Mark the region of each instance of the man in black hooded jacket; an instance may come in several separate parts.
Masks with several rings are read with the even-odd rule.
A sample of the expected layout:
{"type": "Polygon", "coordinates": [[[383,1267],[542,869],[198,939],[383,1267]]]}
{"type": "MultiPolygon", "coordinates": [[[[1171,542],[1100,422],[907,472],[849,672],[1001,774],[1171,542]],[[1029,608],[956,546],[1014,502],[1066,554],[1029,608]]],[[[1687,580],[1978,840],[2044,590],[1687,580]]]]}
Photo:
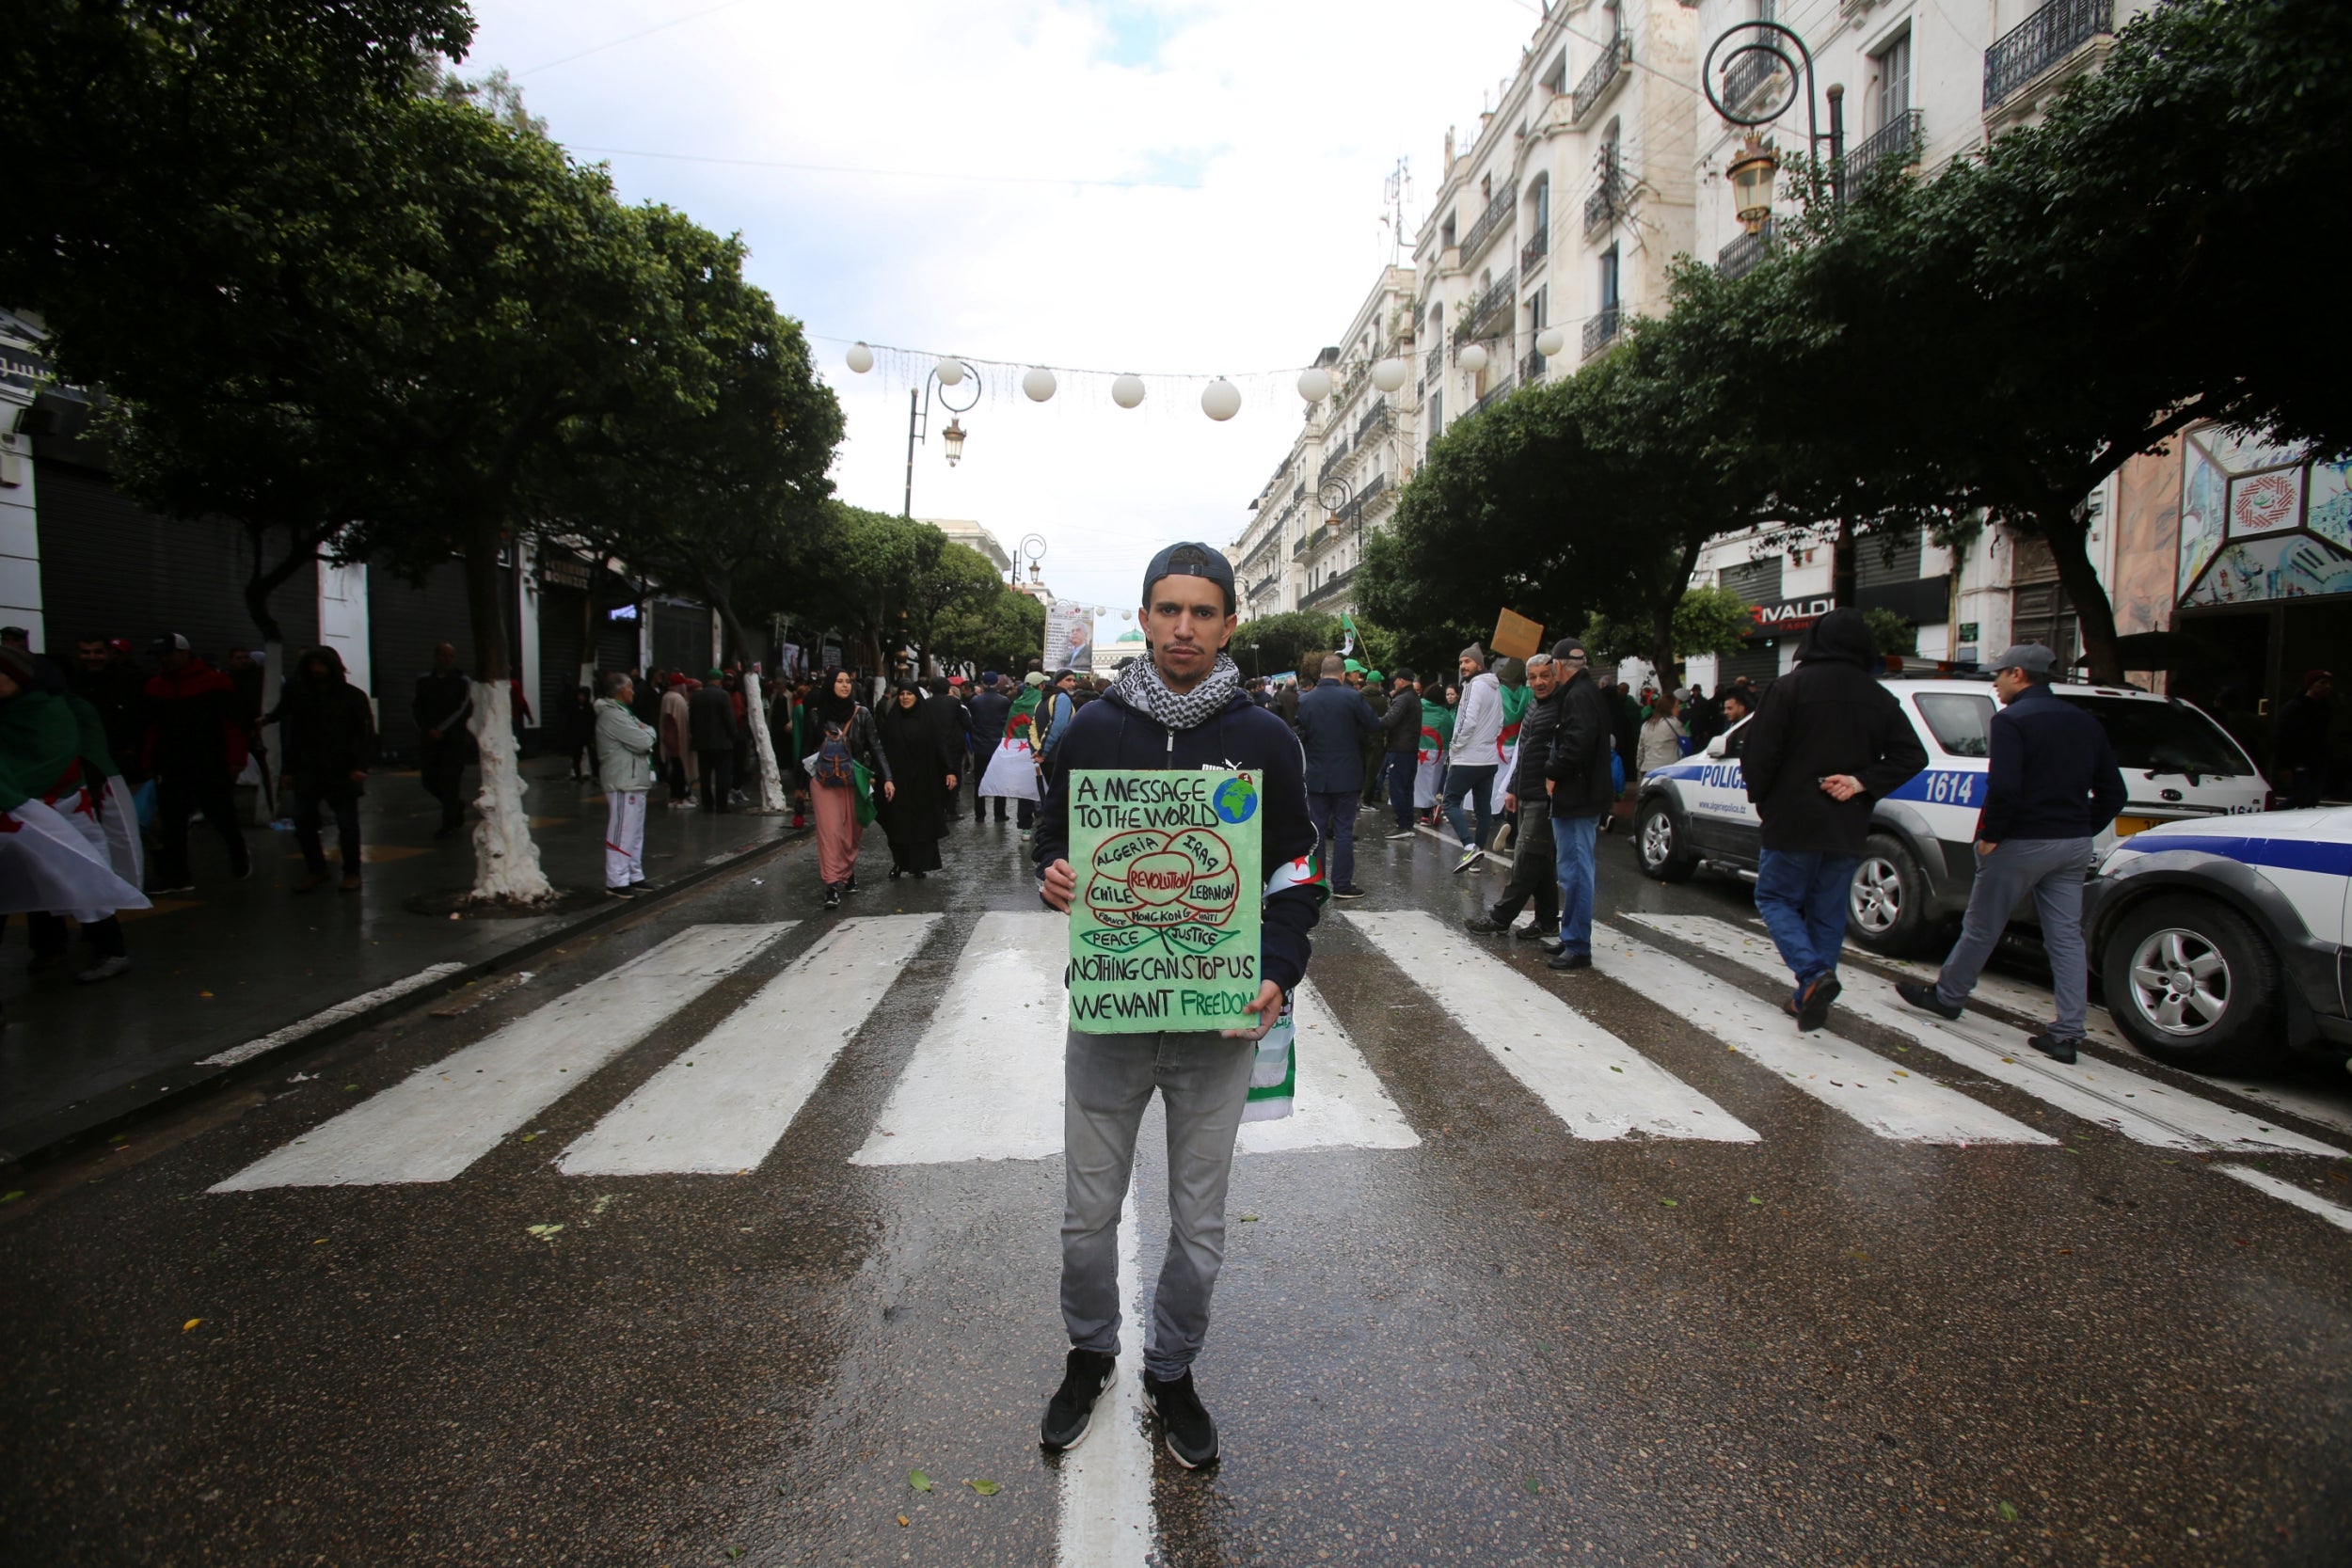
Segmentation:
{"type": "Polygon", "coordinates": [[[1263,891],[1259,992],[1245,1028],[1097,1035],[1069,1030],[1065,1062],[1065,1199],[1060,1303],[1071,1343],[1064,1378],[1040,1425],[1042,1447],[1059,1452],[1084,1439],[1097,1397],[1115,1373],[1121,1309],[1117,1279],[1117,1233],[1141,1119],[1156,1087],[1166,1106],[1170,1228],[1144,1357],[1144,1390],[1174,1458],[1188,1468],[1215,1461],[1219,1451],[1216,1427],[1194,1389],[1190,1367],[1204,1338],[1226,1232],[1224,1202],[1259,1041],[1280,1020],[1303,977],[1324,893],[1299,744],[1283,721],[1250,701],[1225,649],[1237,623],[1233,576],[1225,557],[1203,544],[1183,543],[1162,550],[1146,570],[1140,616],[1151,657],[1127,664],[1104,698],[1081,709],[1051,749],[1033,855],[1047,907],[1067,912],[1077,889],[1068,858],[1072,769],[1247,769],[1260,782],[1263,891]]]}
{"type": "Polygon", "coordinates": [[[337,824],[342,867],[342,890],[349,892],[361,888],[361,841],[358,809],[377,742],[373,709],[367,694],[349,683],[338,652],[324,645],[304,653],[269,721],[280,723],[284,794],[292,800],[297,842],[306,863],[306,875],[293,885],[295,892],[308,892],[329,879],[321,832],[322,807],[331,810],[337,824]]]}
{"type": "Polygon", "coordinates": [[[1746,789],[1763,822],[1756,905],[1796,983],[1786,1008],[1805,1031],[1820,1028],[1840,988],[1835,972],[1844,938],[1850,886],[1863,856],[1876,801],[1926,768],[1927,754],[1898,703],[1877,679],[1874,640],[1859,610],[1831,610],[1812,629],[1790,673],[1771,684],[1746,735],[1742,758],[1746,789]]]}

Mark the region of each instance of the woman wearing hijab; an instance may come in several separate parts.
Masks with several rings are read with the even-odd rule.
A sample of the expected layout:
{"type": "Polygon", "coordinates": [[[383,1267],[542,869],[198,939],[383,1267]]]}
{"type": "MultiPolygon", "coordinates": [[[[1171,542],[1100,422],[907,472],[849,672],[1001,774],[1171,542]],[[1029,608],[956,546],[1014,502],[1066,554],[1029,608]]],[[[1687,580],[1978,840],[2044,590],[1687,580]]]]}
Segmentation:
{"type": "Polygon", "coordinates": [[[844,895],[855,892],[855,865],[863,829],[858,820],[856,792],[849,774],[849,764],[862,764],[873,773],[883,805],[895,793],[889,762],[881,743],[872,714],[855,700],[853,673],[846,668],[834,670],[818,691],[810,707],[817,760],[810,792],[826,910],[837,909],[844,895]]]}
{"type": "Polygon", "coordinates": [[[919,879],[943,866],[938,844],[944,832],[946,805],[956,784],[961,759],[951,752],[939,716],[925,709],[922,692],[913,680],[899,680],[877,727],[883,752],[897,757],[896,788],[878,815],[893,854],[892,880],[907,873],[919,879]]]}
{"type": "Polygon", "coordinates": [[[1453,704],[1459,693],[1434,679],[1425,685],[1420,705],[1422,715],[1415,790],[1415,804],[1423,814],[1423,821],[1434,821],[1434,815],[1441,806],[1446,755],[1451,745],[1454,716],[1453,704]]]}

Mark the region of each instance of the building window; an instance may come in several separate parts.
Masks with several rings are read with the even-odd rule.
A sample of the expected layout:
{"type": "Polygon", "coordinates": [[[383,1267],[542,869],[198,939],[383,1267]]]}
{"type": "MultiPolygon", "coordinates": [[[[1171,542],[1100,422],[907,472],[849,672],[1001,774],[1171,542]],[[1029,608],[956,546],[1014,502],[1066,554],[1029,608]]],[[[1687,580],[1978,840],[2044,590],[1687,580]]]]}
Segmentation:
{"type": "Polygon", "coordinates": [[[1912,38],[1907,29],[1872,57],[1875,79],[1875,128],[1883,128],[1899,120],[1910,109],[1912,38]]]}
{"type": "Polygon", "coordinates": [[[1450,214],[1440,226],[1440,249],[1452,249],[1457,245],[1455,218],[1450,214]]]}
{"type": "Polygon", "coordinates": [[[1556,96],[1565,95],[1567,90],[1567,56],[1565,48],[1547,74],[1542,79],[1540,85],[1548,91],[1556,96]]]}
{"type": "Polygon", "coordinates": [[[1531,186],[1531,227],[1538,236],[1548,236],[1549,228],[1549,192],[1548,176],[1538,176],[1531,186]]]}
{"type": "Polygon", "coordinates": [[[1441,433],[1443,427],[1442,394],[1441,389],[1432,389],[1429,398],[1429,436],[1432,441],[1441,433]]]}
{"type": "Polygon", "coordinates": [[[1599,259],[1599,288],[1598,309],[1605,314],[1616,311],[1620,303],[1620,261],[1618,245],[1613,245],[1599,259]]]}
{"type": "Polygon", "coordinates": [[[1527,299],[1528,325],[1531,334],[1541,331],[1548,324],[1548,286],[1537,290],[1527,299]]]}

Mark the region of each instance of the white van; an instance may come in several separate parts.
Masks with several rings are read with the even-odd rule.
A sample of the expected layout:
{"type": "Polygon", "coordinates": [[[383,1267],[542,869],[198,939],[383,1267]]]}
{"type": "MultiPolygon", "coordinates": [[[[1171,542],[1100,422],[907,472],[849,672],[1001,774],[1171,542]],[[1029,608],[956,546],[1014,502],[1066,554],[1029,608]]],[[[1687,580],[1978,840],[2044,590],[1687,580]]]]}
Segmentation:
{"type": "MultiPolygon", "coordinates": [[[[1849,935],[1872,951],[1899,955],[1924,949],[1963,912],[1975,869],[1974,837],[1985,789],[1990,723],[1997,704],[1988,678],[1889,678],[1886,682],[1930,756],[1927,768],[1874,806],[1872,828],[1849,903],[1849,935]]],[[[2095,845],[2102,853],[2119,838],[2179,819],[2266,811],[2272,800],[2264,778],[2235,741],[2205,714],[2183,702],[2123,687],[2058,684],[2054,693],[2097,717],[2106,730],[2128,791],[2127,806],[2095,845]]],[[[1753,879],[1758,862],[1760,820],[1747,798],[1738,752],[1743,724],[1709,742],[1707,752],[1649,771],[1637,797],[1634,841],[1643,872],[1658,880],[1683,880],[1703,865],[1753,879]]]]}

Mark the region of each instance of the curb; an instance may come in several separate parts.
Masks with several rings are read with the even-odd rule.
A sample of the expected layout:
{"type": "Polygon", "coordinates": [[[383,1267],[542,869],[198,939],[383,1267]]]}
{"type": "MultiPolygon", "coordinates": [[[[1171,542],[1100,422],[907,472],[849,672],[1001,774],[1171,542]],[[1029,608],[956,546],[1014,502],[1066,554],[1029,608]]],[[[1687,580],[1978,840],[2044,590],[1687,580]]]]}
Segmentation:
{"type": "Polygon", "coordinates": [[[153,1117],[266,1071],[322,1045],[337,1042],[520,963],[583,934],[667,905],[679,896],[813,836],[812,829],[801,829],[744,850],[710,859],[671,879],[651,895],[627,900],[608,900],[501,954],[451,969],[432,980],[230,1065],[207,1067],[196,1062],[169,1069],[135,1085],[106,1091],[61,1110],[0,1129],[0,1172],[13,1173],[42,1165],[153,1117]]]}

